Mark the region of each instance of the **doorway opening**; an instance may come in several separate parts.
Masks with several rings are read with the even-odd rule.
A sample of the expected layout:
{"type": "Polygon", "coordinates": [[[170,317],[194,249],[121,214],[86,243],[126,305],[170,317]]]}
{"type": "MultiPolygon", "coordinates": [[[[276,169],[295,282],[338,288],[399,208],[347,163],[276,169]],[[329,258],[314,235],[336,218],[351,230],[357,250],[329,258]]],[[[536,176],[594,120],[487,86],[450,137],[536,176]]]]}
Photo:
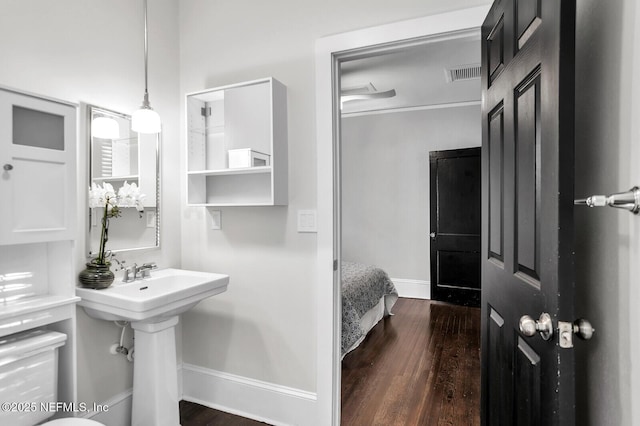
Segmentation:
{"type": "Polygon", "coordinates": [[[341,385],[341,326],[340,273],[342,217],[341,203],[340,137],[342,129],[339,104],[340,96],[340,62],[376,56],[386,51],[395,51],[434,42],[479,36],[479,28],[488,10],[488,5],[368,29],[320,39],[316,46],[317,121],[318,197],[318,372],[317,380],[318,408],[318,419],[322,424],[340,424],[341,385]]]}
{"type": "MultiPolygon", "coordinates": [[[[457,238],[445,234],[447,221],[431,218],[430,205],[434,186],[429,153],[468,149],[476,153],[477,170],[474,175],[477,199],[475,219],[479,219],[479,147],[481,143],[479,62],[480,46],[477,30],[397,43],[394,47],[371,46],[367,51],[343,54],[337,61],[340,87],[340,118],[337,144],[339,176],[335,183],[340,196],[336,214],[340,219],[339,238],[342,315],[342,378],[341,419],[344,424],[363,424],[387,415],[389,407],[403,402],[403,415],[396,415],[395,421],[401,423],[435,415],[448,416],[438,395],[448,392],[449,405],[479,421],[479,312],[473,310],[456,311],[449,305],[433,305],[427,300],[444,294],[449,282],[464,281],[460,268],[450,268],[443,259],[470,254],[440,247],[434,259],[429,230],[440,224],[443,232],[439,239],[445,242],[457,238]],[[405,375],[401,386],[390,352],[405,358],[404,367],[415,369],[415,374],[405,375]],[[453,351],[468,368],[446,369],[453,351]],[[468,383],[468,389],[445,390],[446,381],[468,383]],[[443,321],[456,323],[458,334],[441,327],[443,321]],[[430,277],[447,275],[453,279],[429,283],[430,277]],[[391,283],[381,287],[380,274],[390,278],[391,283]],[[402,299],[394,308],[394,287],[402,299]],[[385,393],[392,381],[398,388],[394,393],[385,393]],[[383,319],[383,313],[396,312],[394,319],[383,319]],[[439,381],[428,386],[426,376],[439,381]],[[360,338],[352,344],[354,328],[360,338]],[[430,347],[429,341],[442,342],[430,347]],[[416,317],[422,323],[416,328],[416,317]],[[425,405],[424,398],[434,402],[425,405]],[[434,287],[438,294],[429,294],[434,287]]],[[[447,156],[440,161],[441,175],[438,180],[442,185],[450,163],[469,160],[447,156]]],[[[440,190],[441,207],[447,206],[444,194],[440,190]]],[[[466,225],[458,220],[458,226],[475,227],[475,220],[466,225]]],[[[453,218],[458,213],[451,211],[447,214],[453,218]]]]}

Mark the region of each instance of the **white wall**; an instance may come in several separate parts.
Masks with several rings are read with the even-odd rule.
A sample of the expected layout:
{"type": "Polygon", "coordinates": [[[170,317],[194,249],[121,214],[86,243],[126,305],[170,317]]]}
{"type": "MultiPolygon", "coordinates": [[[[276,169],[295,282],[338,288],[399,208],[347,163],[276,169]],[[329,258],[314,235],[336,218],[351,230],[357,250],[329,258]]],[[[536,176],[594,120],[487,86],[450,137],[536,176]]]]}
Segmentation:
{"type": "MultiPolygon", "coordinates": [[[[195,314],[211,329],[185,338],[185,359],[193,359],[204,366],[255,376],[250,364],[263,361],[264,348],[276,362],[256,377],[313,390],[312,379],[292,377],[302,371],[308,371],[316,361],[307,349],[276,348],[280,340],[270,343],[274,331],[273,324],[293,317],[274,309],[263,309],[280,296],[306,307],[314,307],[313,292],[297,290],[314,280],[309,254],[298,251],[304,237],[293,233],[295,209],[313,206],[313,139],[312,58],[312,40],[319,36],[432,13],[459,6],[440,2],[374,3],[366,2],[275,2],[247,9],[247,2],[207,4],[196,0],[182,2],[181,92],[272,74],[289,86],[291,201],[289,208],[223,212],[225,218],[233,216],[234,227],[216,235],[209,231],[198,237],[192,249],[188,240],[183,240],[183,258],[186,263],[230,270],[237,293],[228,292],[227,299],[204,304],[195,314]],[[269,263],[284,256],[303,264],[291,274],[297,278],[274,279],[269,263]],[[221,349],[213,343],[204,345],[196,338],[219,339],[228,344],[237,331],[250,336],[221,349]],[[258,305],[267,318],[243,309],[258,305]],[[279,370],[294,357],[296,361],[287,373],[279,370]],[[203,353],[201,349],[224,352],[228,357],[203,353]],[[265,281],[273,290],[273,297],[262,291],[265,281]],[[261,243],[271,248],[267,252],[256,249],[261,243]],[[249,262],[253,271],[242,269],[249,262]]],[[[576,316],[588,317],[597,329],[593,341],[576,343],[577,423],[581,425],[640,425],[636,400],[640,392],[637,355],[638,339],[631,324],[638,324],[639,293],[629,271],[637,261],[638,243],[633,242],[630,262],[630,227],[639,240],[637,220],[624,211],[576,209],[576,316]]],[[[576,116],[576,195],[617,192],[640,182],[636,166],[628,159],[639,161],[636,139],[640,134],[635,114],[639,113],[640,88],[635,79],[640,71],[638,53],[640,19],[633,0],[615,2],[577,1],[576,116]]],[[[202,213],[185,210],[184,231],[204,230],[202,213]]],[[[295,319],[301,333],[313,334],[311,314],[295,319]]],[[[278,329],[285,333],[292,327],[289,323],[278,329]]],[[[313,339],[302,339],[300,345],[313,344],[313,339]]]]}
{"type": "Polygon", "coordinates": [[[472,147],[481,145],[481,115],[479,106],[472,106],[370,115],[342,118],[342,256],[344,260],[376,265],[384,269],[391,277],[424,281],[430,281],[430,253],[429,249],[430,203],[429,152],[472,147]]]}
{"type": "Polygon", "coordinates": [[[289,206],[272,208],[222,208],[222,231],[207,230],[205,213],[202,208],[183,208],[182,266],[229,273],[231,278],[228,292],[203,302],[183,318],[183,359],[187,363],[309,391],[316,390],[316,238],[314,234],[300,234],[296,232],[297,209],[316,208],[315,100],[314,49],[316,40],[325,35],[487,3],[482,0],[435,1],[405,0],[391,3],[383,0],[365,1],[298,1],[294,0],[214,2],[201,0],[181,0],[180,5],[181,38],[180,43],[180,88],[183,93],[271,75],[288,86],[289,157],[289,206]]]}
{"type": "MultiPolygon", "coordinates": [[[[108,2],[69,0],[2,0],[0,18],[1,85],[78,103],[84,102],[129,114],[141,104],[143,92],[143,35],[142,2],[127,0],[112,0],[108,2]]],[[[164,138],[163,142],[162,249],[123,257],[129,262],[155,261],[162,266],[178,266],[180,261],[179,230],[179,173],[173,160],[179,156],[178,142],[178,8],[176,0],[151,0],[149,4],[150,70],[149,88],[152,105],[163,118],[164,138]]],[[[119,329],[110,323],[91,319],[78,307],[78,399],[88,403],[101,402],[132,387],[132,366],[124,358],[109,355],[108,347],[119,338],[119,329]]],[[[75,245],[77,272],[85,266],[85,190],[88,186],[86,136],[80,133],[79,140],[79,237],[75,245]]]]}
{"type": "MultiPolygon", "coordinates": [[[[627,300],[630,313],[629,324],[640,324],[640,311],[637,307],[640,302],[640,289],[635,280],[635,267],[640,259],[640,223],[637,217],[629,215],[628,220],[631,225],[630,239],[629,283],[629,296],[627,300]]],[[[635,76],[640,75],[640,8],[634,4],[627,12],[633,21],[633,36],[628,42],[633,46],[629,49],[632,56],[632,63],[631,74],[635,76]]],[[[640,120],[632,120],[630,136],[630,154],[628,158],[630,170],[630,182],[636,184],[640,183],[640,168],[636,167],[640,159],[640,144],[636,141],[640,140],[640,120]]],[[[640,401],[640,356],[631,356],[629,377],[631,389],[629,396],[629,401],[640,401]]],[[[640,117],[640,82],[636,77],[630,84],[632,98],[631,117],[640,117]]],[[[631,325],[628,331],[630,354],[640,354],[640,336],[631,325]]],[[[630,424],[640,424],[640,404],[632,403],[629,416],[630,424]]]]}
{"type": "MultiPolygon", "coordinates": [[[[638,413],[638,341],[636,329],[639,298],[637,277],[629,275],[638,261],[638,218],[622,210],[575,208],[576,228],[576,316],[588,318],[597,331],[592,341],[576,344],[577,425],[640,425],[638,413]],[[630,247],[637,251],[630,258],[630,247]],[[636,232],[631,233],[630,224],[636,232]]],[[[636,166],[628,160],[640,161],[637,145],[640,88],[636,81],[640,70],[637,56],[638,35],[635,0],[626,0],[606,3],[595,0],[578,1],[576,49],[576,173],[575,193],[577,197],[592,194],[606,194],[626,190],[640,181],[636,166]]]]}
{"type": "MultiPolygon", "coordinates": [[[[127,261],[155,260],[162,266],[183,266],[231,273],[230,292],[204,303],[184,320],[184,359],[190,363],[307,390],[315,390],[315,237],[295,232],[296,209],[314,208],[316,201],[314,75],[314,42],[320,36],[486,3],[482,0],[327,1],[323,2],[285,0],[217,2],[201,0],[151,0],[149,7],[151,103],[164,119],[162,249],[130,257],[127,261]],[[185,92],[271,75],[289,86],[290,207],[223,209],[223,230],[214,232],[206,229],[203,209],[185,209],[183,167],[176,167],[176,158],[184,158],[178,124],[185,92]]],[[[0,84],[75,102],[83,101],[123,112],[134,110],[142,101],[142,6],[129,0],[93,1],[67,0],[3,0],[0,18],[0,84]]],[[[578,314],[591,319],[598,332],[592,341],[578,346],[578,425],[639,424],[638,412],[631,414],[639,393],[637,356],[631,358],[631,348],[639,349],[631,319],[639,320],[637,281],[629,276],[631,265],[637,263],[638,218],[621,211],[585,209],[576,212],[578,314]],[[634,228],[633,259],[629,262],[629,227],[634,228]]],[[[630,155],[637,161],[638,120],[640,91],[635,79],[640,71],[637,58],[640,39],[635,31],[640,24],[634,0],[606,2],[578,0],[576,195],[622,190],[640,182],[636,166],[631,170],[630,155]]],[[[78,310],[79,397],[84,401],[103,401],[131,386],[131,365],[105,351],[118,335],[116,326],[91,319],[78,310]]],[[[76,242],[78,271],[83,266],[84,238],[76,242]]],[[[81,156],[80,179],[87,181],[85,157],[81,156]]]]}

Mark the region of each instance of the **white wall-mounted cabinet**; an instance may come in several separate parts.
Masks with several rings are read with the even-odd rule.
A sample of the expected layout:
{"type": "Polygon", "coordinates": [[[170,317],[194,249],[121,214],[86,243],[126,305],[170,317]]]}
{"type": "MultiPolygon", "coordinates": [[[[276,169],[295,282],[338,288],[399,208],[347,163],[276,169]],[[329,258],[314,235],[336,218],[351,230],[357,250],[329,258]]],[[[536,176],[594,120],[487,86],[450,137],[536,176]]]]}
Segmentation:
{"type": "Polygon", "coordinates": [[[288,201],[288,178],[286,86],[272,78],[267,78],[186,94],[187,148],[187,204],[194,206],[261,206],[286,205],[288,201]]]}
{"type": "Polygon", "coordinates": [[[31,329],[47,329],[67,334],[66,344],[58,350],[58,376],[68,379],[58,381],[57,402],[76,402],[76,304],[80,299],[75,296],[75,275],[73,259],[77,219],[76,161],[77,139],[77,106],[66,102],[42,97],[10,89],[0,88],[0,290],[0,338],[31,329]]]}
{"type": "Polygon", "coordinates": [[[76,106],[70,104],[4,89],[0,89],[0,197],[2,204],[0,211],[0,245],[67,240],[75,239],[76,225],[75,157],[76,153],[76,106]]]}

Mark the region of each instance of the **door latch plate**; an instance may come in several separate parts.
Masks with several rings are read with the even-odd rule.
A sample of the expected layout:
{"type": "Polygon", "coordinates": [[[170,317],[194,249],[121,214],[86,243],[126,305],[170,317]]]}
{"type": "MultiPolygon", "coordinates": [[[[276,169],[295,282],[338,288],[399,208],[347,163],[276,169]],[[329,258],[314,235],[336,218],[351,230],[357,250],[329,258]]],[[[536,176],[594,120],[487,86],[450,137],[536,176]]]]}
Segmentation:
{"type": "Polygon", "coordinates": [[[573,323],[561,321],[558,321],[559,344],[561,348],[573,348],[573,323]]]}

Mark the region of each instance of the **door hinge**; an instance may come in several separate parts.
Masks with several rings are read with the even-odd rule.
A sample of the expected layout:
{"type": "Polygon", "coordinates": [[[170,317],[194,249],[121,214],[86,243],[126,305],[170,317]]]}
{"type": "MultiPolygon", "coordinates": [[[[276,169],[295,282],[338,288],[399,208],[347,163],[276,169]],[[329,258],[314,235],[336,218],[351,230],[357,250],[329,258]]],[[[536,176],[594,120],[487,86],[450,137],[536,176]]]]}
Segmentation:
{"type": "Polygon", "coordinates": [[[334,259],[333,262],[333,271],[337,271],[338,269],[338,261],[334,259]]]}
{"type": "Polygon", "coordinates": [[[201,110],[201,114],[204,118],[205,117],[211,116],[211,107],[202,107],[201,110]]]}

